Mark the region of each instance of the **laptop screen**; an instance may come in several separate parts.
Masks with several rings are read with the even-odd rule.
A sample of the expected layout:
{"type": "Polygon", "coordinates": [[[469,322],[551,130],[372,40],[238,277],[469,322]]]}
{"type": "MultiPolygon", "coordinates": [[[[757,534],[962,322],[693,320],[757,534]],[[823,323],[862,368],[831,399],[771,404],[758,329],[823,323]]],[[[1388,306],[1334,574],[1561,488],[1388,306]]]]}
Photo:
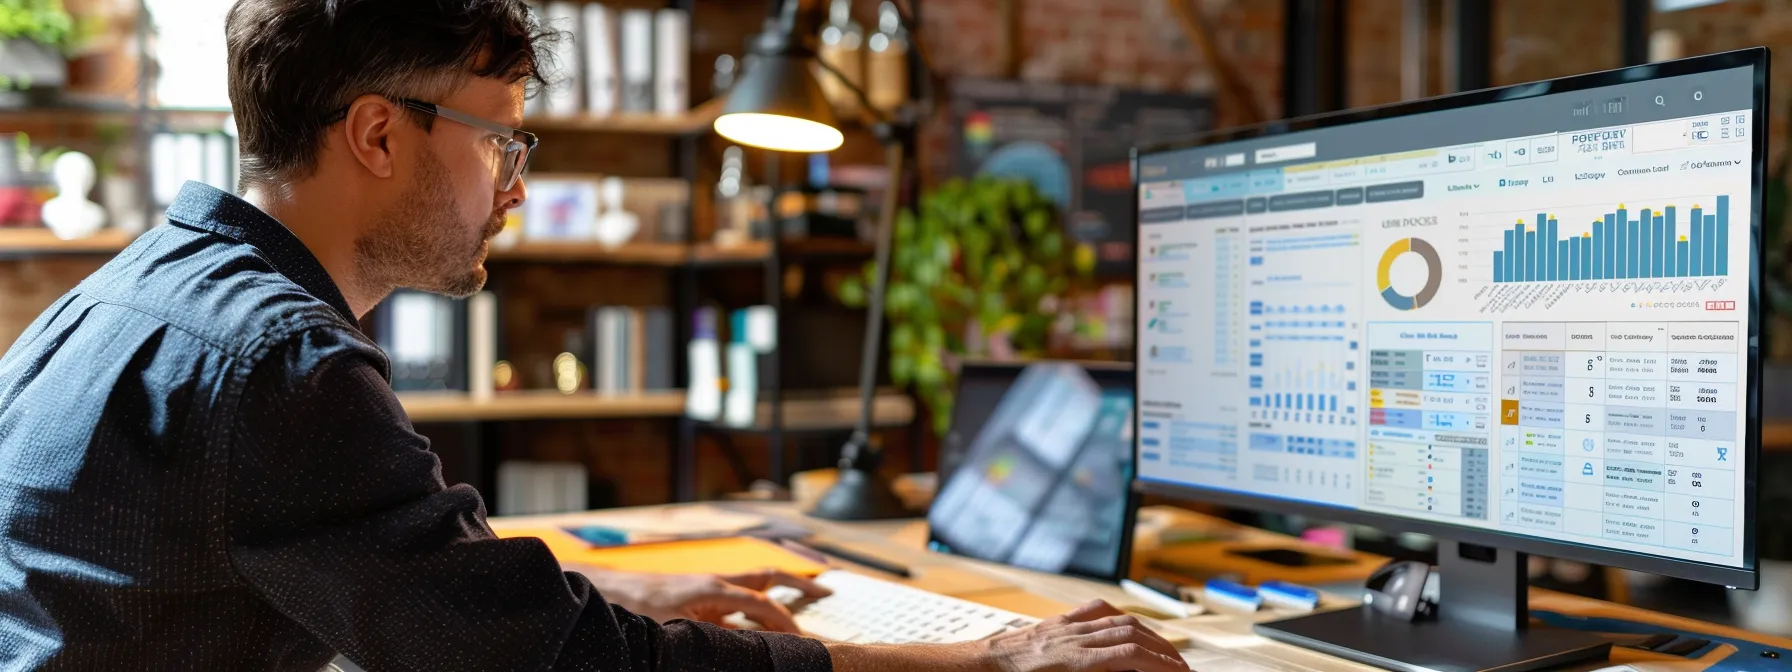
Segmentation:
{"type": "Polygon", "coordinates": [[[1133,467],[1132,439],[1133,383],[1130,368],[1087,368],[1075,363],[1044,362],[1025,365],[966,365],[961,375],[952,426],[941,453],[941,487],[929,512],[931,549],[1030,569],[1116,581],[1123,576],[1131,525],[1129,488],[1133,467]]]}

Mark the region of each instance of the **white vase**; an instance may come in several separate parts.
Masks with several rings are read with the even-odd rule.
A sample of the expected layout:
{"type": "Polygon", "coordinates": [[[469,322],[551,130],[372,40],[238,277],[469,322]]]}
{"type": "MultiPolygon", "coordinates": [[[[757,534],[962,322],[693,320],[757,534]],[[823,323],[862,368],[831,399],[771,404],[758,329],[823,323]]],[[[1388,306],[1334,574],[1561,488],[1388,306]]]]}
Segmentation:
{"type": "Polygon", "coordinates": [[[1755,632],[1784,637],[1792,637],[1792,562],[1762,559],[1759,568],[1760,588],[1755,591],[1731,590],[1728,594],[1732,613],[1738,627],[1755,632]]]}

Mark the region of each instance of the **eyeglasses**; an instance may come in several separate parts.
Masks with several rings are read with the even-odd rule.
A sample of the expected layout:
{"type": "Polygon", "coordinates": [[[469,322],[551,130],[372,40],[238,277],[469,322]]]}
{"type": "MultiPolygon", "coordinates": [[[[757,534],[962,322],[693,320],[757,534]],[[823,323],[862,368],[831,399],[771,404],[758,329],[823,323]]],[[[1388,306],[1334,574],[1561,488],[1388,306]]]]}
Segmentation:
{"type": "MultiPolygon", "coordinates": [[[[496,183],[501,191],[508,191],[516,185],[528,163],[530,156],[539,143],[538,137],[534,134],[505,126],[470,114],[421,100],[404,98],[394,101],[406,108],[452,121],[494,134],[494,141],[502,140],[503,156],[498,170],[496,183]]],[[[349,109],[345,108],[330,116],[330,124],[345,118],[349,109]]]]}

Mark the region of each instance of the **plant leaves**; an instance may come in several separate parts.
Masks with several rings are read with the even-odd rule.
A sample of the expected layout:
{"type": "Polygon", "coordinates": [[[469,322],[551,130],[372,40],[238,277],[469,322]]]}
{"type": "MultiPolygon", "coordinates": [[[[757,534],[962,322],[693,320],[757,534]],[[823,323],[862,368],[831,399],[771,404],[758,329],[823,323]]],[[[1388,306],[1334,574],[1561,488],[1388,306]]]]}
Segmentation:
{"type": "Polygon", "coordinates": [[[907,387],[914,379],[914,358],[906,351],[893,351],[890,357],[889,365],[892,382],[897,385],[907,387]]]}
{"type": "Polygon", "coordinates": [[[858,277],[850,277],[843,280],[838,287],[837,296],[841,303],[850,308],[865,308],[868,297],[864,283],[858,277]]]}

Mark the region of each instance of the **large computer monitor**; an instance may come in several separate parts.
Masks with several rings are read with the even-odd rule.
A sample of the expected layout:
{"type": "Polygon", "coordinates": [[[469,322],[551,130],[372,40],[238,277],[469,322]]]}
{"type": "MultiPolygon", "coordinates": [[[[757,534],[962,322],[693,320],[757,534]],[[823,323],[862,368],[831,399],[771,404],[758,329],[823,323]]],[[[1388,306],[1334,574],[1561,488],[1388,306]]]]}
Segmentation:
{"type": "Polygon", "coordinates": [[[1443,599],[1437,622],[1403,626],[1358,609],[1261,626],[1263,634],[1394,669],[1521,669],[1604,653],[1599,643],[1527,627],[1522,554],[1536,553],[1751,589],[1756,586],[1755,478],[1759,441],[1759,298],[1768,51],[1752,49],[1221,132],[1189,143],[1140,149],[1136,152],[1137,246],[1138,488],[1146,491],[1439,536],[1443,599]]]}
{"type": "Polygon", "coordinates": [[[1132,503],[1134,382],[1131,367],[1123,364],[1082,364],[1070,362],[968,363],[961,368],[951,426],[940,451],[940,490],[929,510],[929,549],[1032,569],[1115,582],[1126,574],[1134,513],[1132,503]]]}

